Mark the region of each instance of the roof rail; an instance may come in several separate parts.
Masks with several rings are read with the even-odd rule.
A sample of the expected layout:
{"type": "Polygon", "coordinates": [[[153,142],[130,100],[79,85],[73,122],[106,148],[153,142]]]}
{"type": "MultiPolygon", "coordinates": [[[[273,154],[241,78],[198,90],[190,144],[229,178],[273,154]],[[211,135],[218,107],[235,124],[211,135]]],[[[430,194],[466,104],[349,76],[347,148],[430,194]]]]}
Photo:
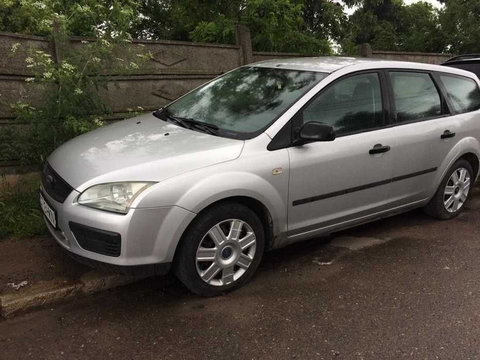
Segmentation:
{"type": "Polygon", "coordinates": [[[465,60],[479,58],[480,60],[480,53],[476,53],[471,54],[466,54],[455,56],[449,59],[444,63],[447,63],[453,61],[461,60],[465,60]]]}

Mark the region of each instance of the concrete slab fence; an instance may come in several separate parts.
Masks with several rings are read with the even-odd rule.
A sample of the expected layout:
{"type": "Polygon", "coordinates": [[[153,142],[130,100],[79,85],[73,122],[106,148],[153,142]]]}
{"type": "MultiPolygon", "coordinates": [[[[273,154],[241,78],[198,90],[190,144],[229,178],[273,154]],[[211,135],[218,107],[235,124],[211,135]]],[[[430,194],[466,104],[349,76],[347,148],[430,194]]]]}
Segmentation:
{"type": "MultiPolygon", "coordinates": [[[[99,90],[102,98],[113,112],[111,120],[122,119],[128,111],[139,106],[146,111],[157,109],[192,89],[225,72],[242,65],[263,60],[279,58],[299,57],[304,55],[293,53],[273,53],[252,51],[250,33],[247,27],[238,26],[236,33],[237,45],[199,43],[161,40],[157,41],[134,40],[130,45],[133,49],[140,46],[153,55],[148,64],[138,72],[126,76],[121,74],[109,74],[107,90],[99,90]]],[[[52,55],[53,60],[58,58],[54,42],[42,37],[0,32],[0,95],[0,127],[10,126],[14,117],[9,104],[19,101],[27,102],[35,106],[40,104],[45,89],[39,89],[26,83],[25,79],[33,75],[26,65],[25,59],[28,55],[27,49],[42,50],[52,55]],[[14,54],[10,49],[18,43],[18,49],[14,54]]],[[[439,63],[447,59],[450,55],[440,54],[397,53],[393,52],[372,51],[368,45],[361,45],[359,53],[364,56],[434,63],[439,63]]],[[[17,165],[16,159],[3,159],[0,153],[0,174],[15,174],[22,170],[17,165]]],[[[81,47],[83,38],[75,37],[70,39],[70,47],[81,47]]]]}

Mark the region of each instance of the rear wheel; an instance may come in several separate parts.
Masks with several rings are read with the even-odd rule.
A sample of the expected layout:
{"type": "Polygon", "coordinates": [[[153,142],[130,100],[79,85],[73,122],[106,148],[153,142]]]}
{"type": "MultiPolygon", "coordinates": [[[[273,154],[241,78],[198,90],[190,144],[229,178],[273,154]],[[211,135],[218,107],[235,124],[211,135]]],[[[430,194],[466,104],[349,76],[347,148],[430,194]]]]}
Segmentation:
{"type": "Polygon", "coordinates": [[[458,215],[468,201],[470,196],[472,183],[474,178],[473,170],[469,162],[463,159],[460,159],[450,168],[431,201],[425,208],[426,213],[434,217],[441,219],[449,219],[458,215]]]}
{"type": "Polygon", "coordinates": [[[265,242],[263,225],[256,214],[244,205],[232,203],[224,203],[207,210],[196,218],[185,234],[179,247],[175,262],[175,273],[188,289],[199,295],[206,296],[214,296],[232,290],[241,286],[249,280],[256,270],[262,258],[265,242]]]}

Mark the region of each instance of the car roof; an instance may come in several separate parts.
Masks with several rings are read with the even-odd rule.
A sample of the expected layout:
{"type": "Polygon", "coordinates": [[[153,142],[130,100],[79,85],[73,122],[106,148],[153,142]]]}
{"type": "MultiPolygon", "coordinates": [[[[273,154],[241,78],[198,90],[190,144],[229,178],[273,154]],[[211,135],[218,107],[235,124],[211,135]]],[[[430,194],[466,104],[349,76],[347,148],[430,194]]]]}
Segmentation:
{"type": "Polygon", "coordinates": [[[276,59],[267,60],[251,64],[259,67],[282,68],[293,70],[303,70],[330,73],[344,67],[362,63],[382,61],[378,59],[347,57],[297,57],[299,58],[276,59]]]}
{"type": "Polygon", "coordinates": [[[470,77],[475,75],[467,71],[456,68],[430,64],[414,62],[399,61],[395,61],[384,59],[347,57],[300,57],[298,58],[276,59],[267,60],[251,64],[249,66],[263,67],[268,68],[280,68],[292,70],[309,71],[321,72],[329,74],[342,69],[354,71],[373,69],[387,68],[402,69],[423,70],[445,72],[470,77]]]}

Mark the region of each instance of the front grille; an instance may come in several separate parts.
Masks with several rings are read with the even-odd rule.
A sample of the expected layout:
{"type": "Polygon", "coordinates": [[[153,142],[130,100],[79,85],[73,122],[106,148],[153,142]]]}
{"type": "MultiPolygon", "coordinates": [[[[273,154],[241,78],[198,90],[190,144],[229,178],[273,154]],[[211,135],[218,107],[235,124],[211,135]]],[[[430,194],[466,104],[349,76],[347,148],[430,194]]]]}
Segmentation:
{"type": "Polygon", "coordinates": [[[73,188],[55,172],[51,166],[45,161],[42,172],[42,184],[45,190],[52,198],[58,202],[63,203],[67,197],[73,190],[73,188]]]}
{"type": "Polygon", "coordinates": [[[76,223],[70,221],[69,225],[71,230],[80,246],[84,249],[89,251],[108,256],[116,257],[120,256],[121,246],[121,235],[118,233],[107,231],[90,227],[76,223]]]}

